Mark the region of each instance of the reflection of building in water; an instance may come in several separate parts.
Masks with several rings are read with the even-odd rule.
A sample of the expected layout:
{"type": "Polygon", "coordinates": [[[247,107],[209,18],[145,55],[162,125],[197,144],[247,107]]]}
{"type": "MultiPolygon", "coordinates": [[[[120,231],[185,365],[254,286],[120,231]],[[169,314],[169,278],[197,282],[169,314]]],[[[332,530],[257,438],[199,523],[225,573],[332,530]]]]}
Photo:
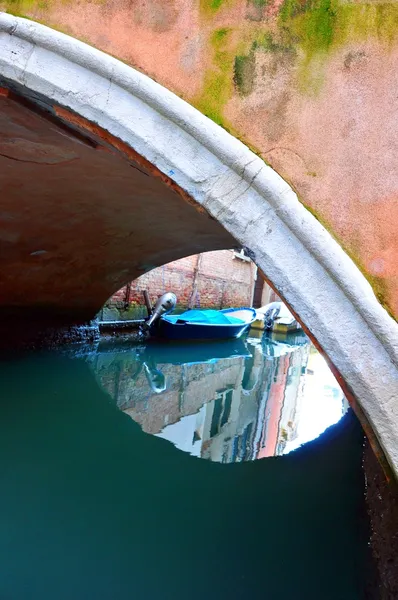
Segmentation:
{"type": "MultiPolygon", "coordinates": [[[[292,352],[272,357],[265,357],[257,346],[255,356],[260,361],[261,368],[253,387],[248,390],[234,390],[235,394],[228,396],[228,392],[207,405],[201,452],[202,457],[221,462],[234,462],[255,459],[282,453],[287,440],[295,437],[295,414],[300,401],[300,394],[302,390],[303,371],[305,367],[308,354],[308,345],[297,348],[292,352]]],[[[253,371],[258,366],[254,364],[253,371]]]]}
{"type": "Polygon", "coordinates": [[[308,354],[308,346],[301,346],[294,351],[280,357],[278,368],[270,388],[267,400],[264,417],[263,436],[257,457],[259,458],[283,454],[286,442],[295,438],[298,417],[300,410],[300,403],[303,391],[304,377],[308,354]]]}
{"type": "Polygon", "coordinates": [[[305,380],[305,393],[301,396],[300,413],[300,419],[296,419],[296,435],[288,440],[285,446],[285,452],[289,452],[320,435],[328,427],[337,422],[348,409],[348,403],[323,357],[311,346],[309,354],[305,380]]]}
{"type": "Polygon", "coordinates": [[[187,364],[169,364],[163,361],[156,364],[156,368],[164,374],[167,389],[161,394],[154,394],[149,386],[145,370],[142,366],[142,361],[137,354],[119,352],[121,353],[101,354],[96,357],[93,367],[101,385],[116,401],[119,408],[128,414],[141,425],[144,431],[155,435],[168,425],[176,423],[185,417],[196,414],[206,402],[215,398],[218,390],[228,388],[235,389],[241,383],[245,365],[245,359],[239,356],[210,362],[187,364]]]}
{"type": "MultiPolygon", "coordinates": [[[[101,383],[116,400],[119,407],[141,425],[144,431],[160,436],[174,443],[177,447],[194,455],[220,462],[237,462],[282,454],[300,445],[303,435],[300,429],[307,364],[311,345],[291,346],[281,343],[253,340],[249,347],[252,357],[237,356],[201,363],[172,364],[158,363],[153,366],[165,376],[166,390],[159,394],[154,394],[150,389],[147,378],[138,354],[124,353],[97,356],[94,368],[101,383]]],[[[329,381],[332,392],[342,394],[333,378],[329,381]]]]}

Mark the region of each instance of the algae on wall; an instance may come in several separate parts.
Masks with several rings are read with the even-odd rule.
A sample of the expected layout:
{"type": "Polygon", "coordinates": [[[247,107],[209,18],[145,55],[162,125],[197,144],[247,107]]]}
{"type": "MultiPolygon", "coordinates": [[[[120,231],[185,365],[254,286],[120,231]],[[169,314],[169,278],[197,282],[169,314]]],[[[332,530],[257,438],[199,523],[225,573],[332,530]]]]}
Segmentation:
{"type": "Polygon", "coordinates": [[[199,98],[193,102],[196,107],[207,116],[220,125],[224,125],[223,108],[233,93],[233,69],[234,53],[231,38],[232,30],[228,28],[221,28],[213,31],[210,36],[210,50],[212,58],[212,65],[205,73],[203,79],[203,90],[199,98]]]}
{"type": "MultiPolygon", "coordinates": [[[[295,55],[299,63],[297,87],[301,92],[318,92],[322,83],[322,77],[313,78],[311,74],[311,62],[314,58],[325,63],[337,48],[369,39],[374,38],[391,45],[398,37],[398,3],[364,4],[352,4],[338,0],[284,0],[276,17],[265,18],[248,29],[247,22],[238,23],[229,28],[230,37],[234,37],[234,46],[243,50],[235,54],[231,70],[231,45],[221,53],[221,41],[220,32],[227,30],[215,29],[209,37],[209,46],[208,55],[212,57],[211,65],[203,75],[203,92],[200,99],[193,99],[193,103],[208,116],[220,124],[223,120],[223,107],[236,90],[243,95],[250,94],[255,88],[254,70],[256,52],[288,52],[295,55]],[[232,80],[236,86],[231,85],[232,80]]],[[[227,13],[229,3],[218,0],[201,0],[208,10],[217,11],[224,3],[223,10],[227,13]]],[[[267,0],[248,0],[248,2],[261,7],[267,6],[267,0]]]]}

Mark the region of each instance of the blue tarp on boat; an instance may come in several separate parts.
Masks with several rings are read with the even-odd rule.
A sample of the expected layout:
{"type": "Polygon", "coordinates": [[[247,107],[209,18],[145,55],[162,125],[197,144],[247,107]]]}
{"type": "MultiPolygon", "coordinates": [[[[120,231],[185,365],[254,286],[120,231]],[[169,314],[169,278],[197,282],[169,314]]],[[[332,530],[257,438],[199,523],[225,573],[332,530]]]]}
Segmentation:
{"type": "Polygon", "coordinates": [[[224,313],[217,310],[199,310],[195,309],[186,311],[178,315],[166,315],[162,318],[172,323],[182,322],[191,323],[199,323],[217,325],[233,324],[240,325],[244,323],[243,320],[224,313]]]}

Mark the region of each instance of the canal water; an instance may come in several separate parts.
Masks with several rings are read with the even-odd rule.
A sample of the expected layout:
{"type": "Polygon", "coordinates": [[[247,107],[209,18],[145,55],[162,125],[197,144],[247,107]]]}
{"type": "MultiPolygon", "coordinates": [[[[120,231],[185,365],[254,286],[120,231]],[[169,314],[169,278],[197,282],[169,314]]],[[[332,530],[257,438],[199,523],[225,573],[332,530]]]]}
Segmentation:
{"type": "Polygon", "coordinates": [[[1,363],[0,475],[2,483],[0,501],[0,598],[16,600],[222,599],[313,600],[359,600],[364,598],[364,573],[368,565],[368,534],[364,505],[364,480],[361,466],[363,433],[326,364],[303,335],[281,339],[267,336],[214,344],[178,345],[157,344],[137,345],[104,342],[94,351],[40,354],[1,363]]]}

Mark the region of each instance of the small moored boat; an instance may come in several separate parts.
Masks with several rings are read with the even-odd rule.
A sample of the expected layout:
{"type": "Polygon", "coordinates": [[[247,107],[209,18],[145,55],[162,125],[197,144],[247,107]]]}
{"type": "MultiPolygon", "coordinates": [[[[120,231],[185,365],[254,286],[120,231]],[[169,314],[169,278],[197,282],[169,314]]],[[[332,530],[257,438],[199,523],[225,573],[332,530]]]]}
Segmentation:
{"type": "Polygon", "coordinates": [[[215,340],[239,338],[250,326],[256,318],[256,313],[255,309],[248,307],[217,310],[188,310],[180,314],[171,314],[176,305],[177,299],[174,293],[168,291],[158,299],[154,307],[148,307],[149,317],[140,327],[141,336],[145,338],[149,335],[174,340],[215,340]]]}
{"type": "Polygon", "coordinates": [[[221,310],[189,310],[177,315],[169,314],[164,315],[159,319],[156,329],[156,334],[169,339],[180,340],[213,340],[239,338],[250,326],[256,317],[256,311],[251,308],[233,308],[221,310]]]}

